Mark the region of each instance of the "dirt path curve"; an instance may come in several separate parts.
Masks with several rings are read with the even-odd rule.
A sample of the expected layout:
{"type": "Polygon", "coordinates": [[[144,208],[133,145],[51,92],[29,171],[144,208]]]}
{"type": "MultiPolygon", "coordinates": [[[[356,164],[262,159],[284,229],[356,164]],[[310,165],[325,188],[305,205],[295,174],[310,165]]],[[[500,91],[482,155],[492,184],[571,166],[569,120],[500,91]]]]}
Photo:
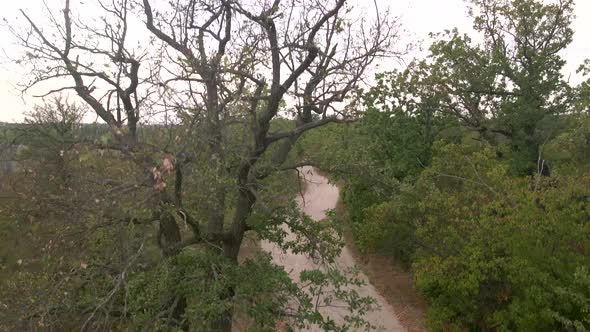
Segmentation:
{"type": "MultiPolygon", "coordinates": [[[[304,212],[315,220],[323,220],[326,216],[325,211],[335,208],[339,197],[339,188],[329,183],[327,178],[319,174],[311,167],[306,166],[299,170],[304,174],[306,184],[302,199],[300,195],[297,202],[304,212]]],[[[392,307],[377,291],[365,275],[361,273],[360,277],[365,281],[366,285],[356,291],[362,296],[369,296],[376,299],[379,308],[367,314],[365,319],[378,327],[378,331],[405,331],[396,316],[392,307]]],[[[301,271],[318,267],[313,261],[304,255],[296,254],[290,252],[284,253],[276,246],[267,242],[261,242],[262,249],[272,254],[274,263],[284,266],[295,281],[301,271]]],[[[337,261],[338,266],[344,269],[355,266],[355,262],[351,252],[348,247],[344,247],[337,261]]],[[[331,307],[323,309],[321,313],[329,315],[338,322],[347,314],[346,309],[331,307]]]]}

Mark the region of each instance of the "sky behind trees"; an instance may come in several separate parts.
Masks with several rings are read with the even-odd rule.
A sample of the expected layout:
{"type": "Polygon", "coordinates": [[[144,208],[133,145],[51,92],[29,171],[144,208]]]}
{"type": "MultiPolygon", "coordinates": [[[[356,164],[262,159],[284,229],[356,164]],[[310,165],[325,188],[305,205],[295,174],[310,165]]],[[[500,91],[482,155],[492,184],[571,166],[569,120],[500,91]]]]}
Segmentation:
{"type": "MultiPolygon", "coordinates": [[[[385,10],[388,6],[392,14],[401,16],[403,28],[407,31],[403,40],[407,43],[414,43],[421,40],[424,50],[429,45],[428,34],[456,27],[463,32],[471,32],[471,19],[466,16],[467,9],[464,0],[376,0],[380,10],[385,10]]],[[[18,54],[19,50],[4,23],[0,28],[0,48],[2,52],[0,56],[0,122],[15,122],[22,121],[24,112],[31,109],[35,103],[43,103],[39,98],[34,98],[30,95],[21,96],[19,91],[14,87],[18,82],[24,80],[25,71],[11,63],[9,58],[18,54]]],[[[578,83],[581,77],[575,73],[577,68],[586,58],[590,58],[590,41],[587,34],[590,30],[590,1],[582,0],[576,0],[576,18],[573,28],[576,33],[573,42],[563,55],[567,62],[564,72],[566,78],[570,77],[571,83],[578,83]]],[[[20,16],[19,9],[24,9],[34,15],[39,13],[43,0],[22,0],[18,1],[8,1],[3,4],[3,13],[0,19],[6,19],[10,22],[14,22],[20,16]]],[[[396,62],[380,64],[380,70],[383,71],[404,65],[396,62]]],[[[349,4],[356,6],[367,6],[367,0],[349,0],[349,4]]],[[[421,54],[418,49],[406,56],[406,61],[421,54]]],[[[83,6],[84,1],[75,1],[76,6],[83,6]]],[[[60,2],[53,0],[45,0],[49,3],[60,2]]]]}

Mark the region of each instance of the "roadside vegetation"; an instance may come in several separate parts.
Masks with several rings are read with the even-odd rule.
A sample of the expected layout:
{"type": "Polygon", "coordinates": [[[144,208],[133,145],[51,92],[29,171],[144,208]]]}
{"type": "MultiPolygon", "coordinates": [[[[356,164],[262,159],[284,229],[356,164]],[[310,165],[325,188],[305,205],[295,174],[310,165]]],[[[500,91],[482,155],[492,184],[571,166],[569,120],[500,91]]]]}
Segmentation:
{"type": "Polygon", "coordinates": [[[514,331],[587,331],[590,327],[590,172],[590,119],[588,115],[588,80],[574,87],[560,75],[564,62],[561,53],[572,40],[571,26],[573,1],[545,4],[540,1],[472,1],[472,17],[478,36],[473,38],[453,29],[437,35],[426,58],[413,61],[405,70],[379,73],[376,85],[365,94],[364,103],[366,110],[359,122],[350,125],[326,127],[305,137],[300,150],[313,151],[305,156],[330,173],[334,179],[345,183],[343,197],[356,245],[365,254],[377,253],[392,258],[413,273],[417,289],[429,305],[428,325],[431,330],[514,331]]]}

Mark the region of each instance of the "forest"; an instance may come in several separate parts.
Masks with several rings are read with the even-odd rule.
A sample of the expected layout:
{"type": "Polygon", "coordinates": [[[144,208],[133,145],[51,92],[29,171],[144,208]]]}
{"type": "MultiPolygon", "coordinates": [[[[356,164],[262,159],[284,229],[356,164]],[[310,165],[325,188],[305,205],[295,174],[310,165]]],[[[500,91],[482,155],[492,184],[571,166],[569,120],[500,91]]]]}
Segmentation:
{"type": "Polygon", "coordinates": [[[377,331],[382,323],[366,317],[383,303],[359,290],[373,285],[391,303],[401,331],[590,331],[590,59],[579,65],[580,84],[564,76],[564,52],[581,31],[573,31],[575,0],[466,0],[473,29],[469,34],[452,27],[432,35],[423,55],[395,68],[375,64],[403,59],[411,47],[402,41],[403,29],[397,14],[381,9],[363,18],[347,0],[172,0],[101,0],[89,5],[69,0],[46,0],[43,16],[22,10],[20,18],[6,26],[17,42],[21,56],[13,61],[29,71],[21,86],[23,93],[38,93],[39,103],[26,113],[25,122],[0,124],[0,331],[377,331]],[[305,193],[311,190],[303,170],[311,167],[339,189],[339,204],[320,221],[305,213],[305,193]],[[297,274],[264,249],[267,243],[314,263],[297,274]],[[359,266],[344,268],[338,258],[350,249],[359,266]],[[391,267],[410,284],[379,274],[391,267]],[[342,314],[335,318],[328,307],[338,308],[342,314]],[[366,263],[378,258],[378,269],[366,263]]]}

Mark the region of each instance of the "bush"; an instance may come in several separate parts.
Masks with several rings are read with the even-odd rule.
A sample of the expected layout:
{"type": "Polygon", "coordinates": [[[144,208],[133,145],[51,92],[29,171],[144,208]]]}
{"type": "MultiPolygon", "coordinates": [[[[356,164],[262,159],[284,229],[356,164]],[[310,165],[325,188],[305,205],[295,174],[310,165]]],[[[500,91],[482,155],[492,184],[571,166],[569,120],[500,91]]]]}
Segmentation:
{"type": "MultiPolygon", "coordinates": [[[[583,286],[587,280],[587,270],[579,267],[590,265],[590,229],[589,225],[590,213],[590,172],[578,177],[566,176],[551,178],[512,178],[507,175],[508,167],[497,159],[492,148],[484,145],[477,149],[463,145],[438,145],[432,166],[424,171],[413,190],[417,205],[423,208],[412,210],[416,214],[388,219],[395,224],[406,223],[409,218],[415,219],[415,242],[405,249],[416,249],[414,257],[417,285],[431,304],[430,324],[434,330],[453,329],[488,330],[582,330],[590,328],[588,317],[588,301],[580,300],[590,298],[590,288],[583,286]]],[[[391,204],[402,204],[404,195],[396,195],[391,204]]]]}

